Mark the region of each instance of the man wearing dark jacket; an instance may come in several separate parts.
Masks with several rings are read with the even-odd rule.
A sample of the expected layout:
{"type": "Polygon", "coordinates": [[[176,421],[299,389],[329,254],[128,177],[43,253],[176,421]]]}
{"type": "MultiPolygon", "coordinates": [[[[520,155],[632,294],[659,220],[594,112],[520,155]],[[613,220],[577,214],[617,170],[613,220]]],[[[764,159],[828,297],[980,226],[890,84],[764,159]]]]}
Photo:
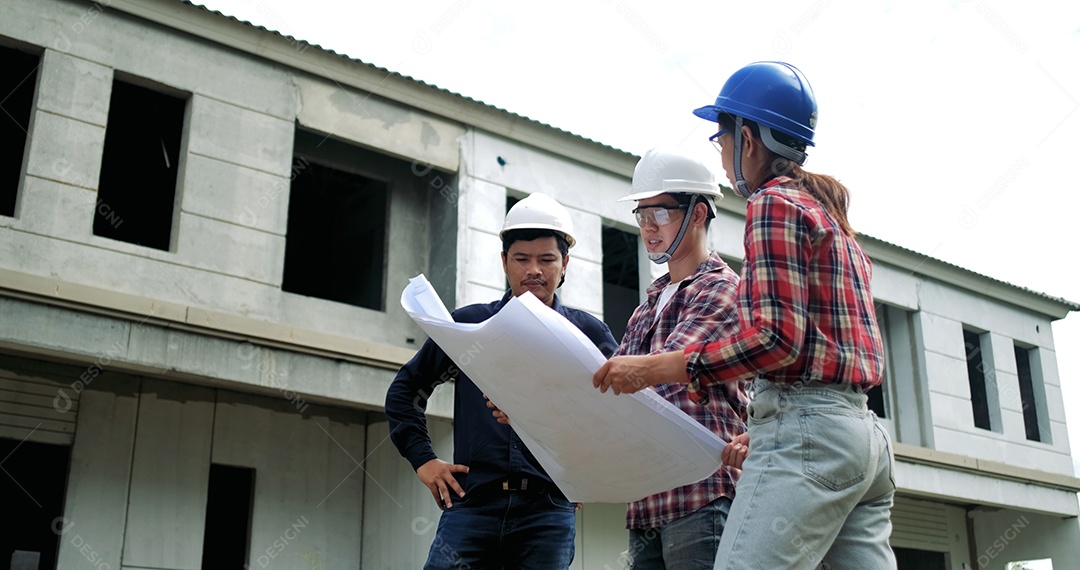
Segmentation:
{"type": "MultiPolygon", "coordinates": [[[[430,338],[399,372],[388,391],[385,405],[392,441],[443,510],[425,569],[502,568],[568,568],[574,556],[575,510],[510,426],[498,423],[487,407],[482,392],[430,338]],[[446,463],[435,455],[426,427],[425,403],[436,386],[449,380],[455,380],[454,435],[454,462],[446,463]]],[[[502,265],[511,289],[497,302],[465,306],[452,313],[456,322],[479,323],[491,318],[513,297],[529,291],[580,329],[608,357],[618,345],[607,326],[586,312],[563,306],[554,292],[562,284],[569,259],[568,250],[575,245],[571,220],[565,208],[545,194],[534,194],[518,202],[507,214],[502,232],[502,265]]]]}

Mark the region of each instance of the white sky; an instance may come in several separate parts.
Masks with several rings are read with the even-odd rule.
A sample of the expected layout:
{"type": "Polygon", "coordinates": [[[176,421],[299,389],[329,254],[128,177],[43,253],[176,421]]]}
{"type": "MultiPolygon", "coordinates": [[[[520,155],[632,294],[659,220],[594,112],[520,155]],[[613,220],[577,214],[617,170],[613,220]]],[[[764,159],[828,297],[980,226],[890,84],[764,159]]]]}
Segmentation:
{"type": "MultiPolygon", "coordinates": [[[[675,145],[714,161],[722,176],[718,158],[705,140],[715,129],[689,112],[713,101],[726,76],[748,62],[777,58],[802,68],[815,90],[820,110],[816,143],[806,167],[839,177],[853,192],[852,223],[861,232],[1011,283],[1079,302],[1080,189],[1075,172],[1080,133],[1080,2],[979,0],[889,2],[848,0],[740,2],[601,0],[520,4],[487,0],[432,0],[401,2],[349,2],[338,0],[203,0],[208,7],[637,154],[657,145],[675,145]]],[[[1075,458],[1080,455],[1080,317],[1075,313],[1053,327],[1075,458]]]]}

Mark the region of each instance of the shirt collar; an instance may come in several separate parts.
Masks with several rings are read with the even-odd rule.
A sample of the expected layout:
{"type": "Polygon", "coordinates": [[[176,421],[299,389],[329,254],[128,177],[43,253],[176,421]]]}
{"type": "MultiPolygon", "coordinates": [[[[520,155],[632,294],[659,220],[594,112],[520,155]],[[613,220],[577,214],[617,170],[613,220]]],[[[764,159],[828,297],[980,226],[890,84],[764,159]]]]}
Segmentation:
{"type": "Polygon", "coordinates": [[[793,186],[794,179],[788,176],[778,176],[763,184],[759,191],[771,188],[778,186],[793,186]]]}
{"type": "MultiPolygon", "coordinates": [[[[692,281],[698,275],[706,273],[718,272],[728,267],[726,263],[714,252],[710,252],[708,256],[698,267],[694,274],[681,282],[687,284],[692,281]]],[[[670,273],[667,273],[654,281],[647,289],[647,296],[651,299],[655,299],[671,282],[670,273]]]]}

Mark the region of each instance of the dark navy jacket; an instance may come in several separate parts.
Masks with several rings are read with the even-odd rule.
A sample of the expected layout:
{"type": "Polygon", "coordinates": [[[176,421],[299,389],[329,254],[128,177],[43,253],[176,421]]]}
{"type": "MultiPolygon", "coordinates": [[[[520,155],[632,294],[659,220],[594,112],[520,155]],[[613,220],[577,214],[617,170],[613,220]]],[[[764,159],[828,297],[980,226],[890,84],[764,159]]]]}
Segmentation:
{"type": "MultiPolygon", "coordinates": [[[[454,463],[469,466],[469,474],[455,474],[466,493],[514,476],[551,480],[511,427],[497,422],[487,407],[481,391],[432,340],[428,339],[417,353],[399,372],[387,392],[385,408],[391,438],[401,455],[407,459],[415,470],[437,456],[433,451],[426,425],[426,403],[436,386],[448,380],[455,380],[454,435],[454,463]]],[[[562,306],[556,295],[552,307],[581,330],[608,358],[619,345],[605,324],[586,312],[562,306]]],[[[464,323],[478,323],[487,320],[499,311],[510,299],[509,290],[499,302],[466,306],[453,312],[454,321],[464,323]]]]}

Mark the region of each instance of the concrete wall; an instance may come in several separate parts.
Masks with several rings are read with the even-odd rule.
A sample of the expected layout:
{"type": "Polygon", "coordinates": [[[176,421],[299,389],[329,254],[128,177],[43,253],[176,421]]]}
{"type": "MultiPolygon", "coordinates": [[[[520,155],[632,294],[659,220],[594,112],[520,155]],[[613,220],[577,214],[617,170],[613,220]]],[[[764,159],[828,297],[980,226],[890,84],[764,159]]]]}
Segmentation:
{"type": "MultiPolygon", "coordinates": [[[[14,346],[43,355],[62,355],[66,358],[109,368],[153,373],[162,377],[220,387],[230,387],[291,400],[294,407],[313,402],[344,404],[349,407],[381,408],[394,371],[239,340],[209,336],[152,322],[139,323],[124,319],[76,311],[0,296],[0,315],[5,323],[19,323],[18,327],[0,325],[0,346],[14,346]]],[[[452,395],[439,390],[429,403],[429,413],[439,418],[452,415],[452,395]]]]}
{"type": "MultiPolygon", "coordinates": [[[[163,382],[146,379],[141,385],[128,493],[128,510],[122,562],[124,567],[167,568],[197,570],[201,567],[214,416],[214,390],[184,384],[163,382]]],[[[84,407],[83,413],[94,413],[84,407]]]]}
{"type": "Polygon", "coordinates": [[[95,564],[120,569],[128,511],[128,499],[139,399],[139,378],[108,373],[94,380],[93,388],[84,390],[81,395],[76,439],[72,447],[65,501],[63,526],[53,526],[62,532],[57,568],[78,568],[95,564]]]}
{"type": "Polygon", "coordinates": [[[989,570],[1005,570],[1009,562],[1050,559],[1055,570],[1066,570],[1079,567],[1080,559],[1080,523],[1076,517],[1061,518],[1005,509],[998,511],[975,510],[970,515],[974,524],[974,534],[976,542],[974,568],[989,570]]]}
{"type": "Polygon", "coordinates": [[[339,90],[330,80],[318,79],[111,11],[86,2],[49,2],[47,9],[37,2],[17,0],[6,3],[0,35],[43,49],[26,162],[26,177],[15,218],[0,218],[7,234],[0,244],[0,267],[272,322],[285,322],[320,332],[408,347],[407,338],[415,338],[419,331],[397,306],[396,295],[407,278],[428,269],[427,173],[430,168],[455,169],[463,127],[357,91],[339,90]],[[399,178],[412,183],[397,185],[391,195],[386,311],[377,311],[286,293],[281,290],[294,133],[296,124],[403,160],[399,178]],[[169,89],[187,97],[187,116],[179,169],[172,250],[160,251],[92,235],[92,223],[113,77],[169,89]]]}
{"type": "MultiPolygon", "coordinates": [[[[81,567],[90,563],[117,568],[151,568],[193,570],[201,568],[210,463],[254,468],[255,480],[250,557],[252,568],[294,568],[299,556],[317,553],[324,567],[358,567],[361,557],[365,483],[374,480],[365,470],[367,447],[365,412],[307,406],[302,412],[282,398],[268,398],[150,379],[111,374],[103,377],[83,393],[71,463],[62,532],[59,567],[81,567]]],[[[377,541],[366,544],[376,551],[386,547],[377,541]]]]}
{"type": "Polygon", "coordinates": [[[924,279],[918,289],[919,307],[918,319],[930,393],[929,408],[933,425],[932,443],[935,449],[1006,463],[1037,466],[1044,471],[1072,475],[1072,465],[1050,321],[1033,313],[937,282],[924,279]],[[1042,383],[1044,398],[1036,405],[1049,429],[1048,441],[1035,442],[1026,439],[1013,344],[1014,340],[1034,348],[1041,367],[1033,381],[1042,383]],[[994,430],[985,430],[974,426],[963,333],[965,325],[987,333],[981,347],[994,430]]]}
{"type": "Polygon", "coordinates": [[[547,194],[566,206],[572,217],[577,244],[570,253],[571,259],[567,272],[566,283],[559,293],[562,302],[601,317],[603,313],[601,232],[603,219],[631,221],[628,209],[616,206],[615,200],[625,193],[627,181],[597,169],[574,163],[485,132],[472,130],[464,142],[463,170],[467,175],[460,184],[459,218],[463,220],[458,232],[458,304],[490,301],[504,292],[504,280],[499,255],[501,246],[498,235],[505,212],[505,199],[508,192],[519,197],[536,192],[547,194]]]}
{"type": "Polygon", "coordinates": [[[1076,492],[1044,485],[1038,485],[1010,479],[898,460],[894,474],[898,489],[906,494],[931,500],[954,501],[967,504],[978,504],[1004,508],[1013,508],[1033,512],[1067,517],[1080,515],[1076,492]]]}
{"type": "MultiPolygon", "coordinates": [[[[365,461],[365,473],[371,483],[365,487],[363,523],[363,541],[366,546],[363,553],[362,568],[382,570],[422,567],[435,537],[441,511],[435,503],[429,491],[421,482],[407,461],[399,456],[396,449],[390,441],[387,422],[381,414],[371,414],[368,430],[367,455],[365,461]]],[[[451,462],[453,455],[453,427],[449,421],[431,418],[428,422],[428,431],[432,438],[433,448],[440,458],[451,462]]],[[[452,386],[446,385],[435,392],[452,392],[452,386]]]]}
{"type": "Polygon", "coordinates": [[[312,406],[299,411],[283,398],[271,399],[218,390],[214,419],[213,463],[255,468],[255,492],[251,535],[250,564],[252,568],[302,568],[316,559],[323,567],[358,567],[364,545],[361,539],[365,489],[371,480],[365,475],[364,462],[367,455],[366,414],[362,412],[312,406]]]}
{"type": "Polygon", "coordinates": [[[625,528],[626,514],[626,506],[621,504],[586,504],[577,514],[577,535],[575,557],[571,570],[619,570],[625,567],[626,558],[624,554],[628,549],[628,532],[625,528]]]}

